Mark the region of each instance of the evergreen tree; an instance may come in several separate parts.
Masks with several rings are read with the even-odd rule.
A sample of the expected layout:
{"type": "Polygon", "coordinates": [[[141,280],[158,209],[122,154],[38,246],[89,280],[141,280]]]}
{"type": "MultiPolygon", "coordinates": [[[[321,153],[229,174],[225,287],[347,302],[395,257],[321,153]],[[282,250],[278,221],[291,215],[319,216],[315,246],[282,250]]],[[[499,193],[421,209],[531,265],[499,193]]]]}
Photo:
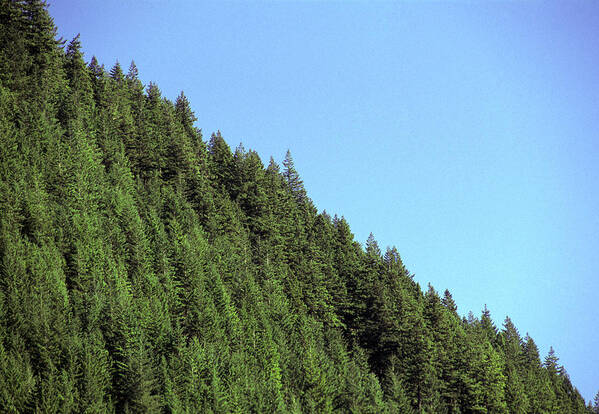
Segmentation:
{"type": "Polygon", "coordinates": [[[118,61],[108,74],[94,56],[86,66],[78,35],[63,49],[43,0],[0,0],[0,412],[225,412],[494,413],[578,413],[599,411],[599,394],[588,408],[552,349],[542,365],[536,343],[527,335],[523,340],[509,317],[499,333],[486,306],[479,321],[472,313],[460,320],[455,302],[447,289],[441,299],[432,285],[424,293],[404,265],[396,247],[386,249],[384,256],[371,233],[364,247],[355,240],[346,219],[319,213],[309,199],[288,151],[281,170],[272,157],[266,169],[257,153],[240,146],[233,152],[218,131],[205,143],[188,99],[182,92],[173,104],[153,82],[144,89],[133,61],[125,76],[118,61]]]}
{"type": "Polygon", "coordinates": [[[117,61],[113,67],[111,69],[109,73],[111,78],[118,83],[120,83],[124,81],[124,76],[122,68],[119,62],[117,61]]]}
{"type": "Polygon", "coordinates": [[[498,331],[490,315],[490,312],[485,304],[481,315],[480,324],[482,330],[491,344],[496,344],[497,339],[498,331]]]}
{"type": "Polygon", "coordinates": [[[444,292],[444,295],[441,301],[444,306],[451,312],[455,314],[457,314],[457,306],[451,294],[447,288],[444,292]]]}
{"type": "Polygon", "coordinates": [[[562,367],[558,364],[559,359],[556,355],[554,350],[552,346],[551,346],[547,356],[546,357],[543,364],[545,368],[546,368],[550,375],[556,375],[560,372],[561,372],[562,367]]]}
{"type": "Polygon", "coordinates": [[[306,193],[303,184],[303,182],[300,178],[298,173],[295,168],[293,159],[289,150],[288,149],[283,163],[284,168],[283,172],[283,176],[290,190],[296,199],[298,203],[302,202],[307,198],[306,193]]]}
{"type": "Polygon", "coordinates": [[[379,260],[381,256],[381,252],[377,242],[374,237],[374,236],[371,232],[366,242],[366,254],[370,256],[370,257],[374,259],[379,260]]]}

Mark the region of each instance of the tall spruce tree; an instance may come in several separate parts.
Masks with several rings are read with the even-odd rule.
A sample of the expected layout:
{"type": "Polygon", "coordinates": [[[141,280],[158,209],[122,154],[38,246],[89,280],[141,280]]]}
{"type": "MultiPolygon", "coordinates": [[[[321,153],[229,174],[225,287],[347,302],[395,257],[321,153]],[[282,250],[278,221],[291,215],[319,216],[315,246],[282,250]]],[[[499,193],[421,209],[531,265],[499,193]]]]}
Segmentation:
{"type": "Polygon", "coordinates": [[[290,150],[287,151],[283,164],[284,168],[283,172],[283,176],[290,190],[298,202],[299,203],[303,202],[306,198],[306,193],[303,184],[303,182],[299,176],[298,172],[295,168],[294,163],[290,150]]]}

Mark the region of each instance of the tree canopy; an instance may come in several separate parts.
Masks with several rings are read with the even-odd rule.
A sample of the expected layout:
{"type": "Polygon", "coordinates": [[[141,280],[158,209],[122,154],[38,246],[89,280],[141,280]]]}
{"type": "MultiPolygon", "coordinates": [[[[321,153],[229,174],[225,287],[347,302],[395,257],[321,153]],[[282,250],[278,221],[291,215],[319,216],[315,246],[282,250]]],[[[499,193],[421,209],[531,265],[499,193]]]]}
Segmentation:
{"type": "Polygon", "coordinates": [[[218,131],[205,141],[187,97],[181,92],[174,103],[163,97],[156,83],[143,87],[133,61],[126,75],[117,61],[107,72],[94,56],[86,65],[79,35],[66,45],[56,38],[56,30],[42,0],[0,1],[0,412],[130,412],[195,412],[512,413],[599,413],[599,396],[587,406],[552,349],[541,364],[538,348],[530,336],[522,337],[509,317],[498,331],[486,306],[480,317],[461,318],[449,289],[441,297],[431,285],[424,293],[404,265],[395,246],[382,253],[372,233],[363,247],[355,241],[347,220],[315,210],[288,151],[280,167],[272,158],[266,168],[257,153],[240,145],[234,152],[218,131]]]}

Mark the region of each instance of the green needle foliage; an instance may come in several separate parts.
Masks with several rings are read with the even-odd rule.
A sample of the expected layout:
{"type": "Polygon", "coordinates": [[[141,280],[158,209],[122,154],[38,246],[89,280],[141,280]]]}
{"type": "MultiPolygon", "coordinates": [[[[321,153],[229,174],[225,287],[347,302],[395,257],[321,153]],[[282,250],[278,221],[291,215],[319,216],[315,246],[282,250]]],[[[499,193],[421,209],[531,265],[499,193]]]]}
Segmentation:
{"type": "Polygon", "coordinates": [[[0,0],[0,412],[13,413],[286,413],[598,413],[599,396],[587,407],[552,349],[542,364],[536,343],[528,335],[522,339],[509,317],[498,331],[486,307],[480,318],[461,319],[449,290],[441,298],[431,285],[425,294],[403,264],[395,247],[382,252],[371,234],[364,249],[355,241],[346,219],[317,212],[287,151],[282,168],[271,159],[266,168],[257,153],[240,146],[233,152],[218,131],[205,142],[183,92],[174,103],[163,97],[156,83],[143,87],[133,62],[126,75],[118,62],[108,71],[94,58],[86,65],[78,36],[69,43],[56,40],[56,30],[42,0],[0,0]]]}

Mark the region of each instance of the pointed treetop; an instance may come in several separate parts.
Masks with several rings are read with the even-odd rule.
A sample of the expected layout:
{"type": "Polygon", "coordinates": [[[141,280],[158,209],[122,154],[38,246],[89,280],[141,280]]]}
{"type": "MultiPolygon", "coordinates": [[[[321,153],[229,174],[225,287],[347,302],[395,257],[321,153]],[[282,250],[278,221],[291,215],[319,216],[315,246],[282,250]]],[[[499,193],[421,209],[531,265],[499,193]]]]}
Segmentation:
{"type": "Polygon", "coordinates": [[[445,289],[443,298],[441,300],[442,303],[447,309],[453,313],[457,313],[457,306],[449,290],[445,289]]]}
{"type": "Polygon", "coordinates": [[[386,252],[384,258],[385,263],[389,264],[390,265],[396,263],[400,261],[400,256],[395,246],[391,248],[387,246],[386,252]]]}
{"type": "Polygon", "coordinates": [[[92,75],[96,77],[96,78],[100,78],[104,73],[104,66],[99,64],[96,57],[92,56],[91,60],[88,66],[89,69],[92,75]]]}
{"type": "Polygon", "coordinates": [[[488,309],[486,304],[484,304],[484,307],[482,312],[482,316],[490,319],[490,311],[488,309]]]}
{"type": "Polygon", "coordinates": [[[141,99],[143,95],[144,91],[144,86],[138,77],[139,74],[138,69],[134,61],[132,60],[127,74],[125,77],[125,79],[132,95],[137,99],[141,99]]]}
{"type": "Polygon", "coordinates": [[[488,309],[486,303],[482,312],[480,321],[481,327],[486,334],[490,340],[495,340],[497,335],[498,331],[490,315],[490,311],[488,309]]]}
{"type": "Polygon", "coordinates": [[[306,199],[306,193],[303,185],[303,181],[300,179],[299,175],[294,166],[293,159],[289,150],[288,149],[283,163],[284,168],[283,173],[285,180],[291,191],[295,196],[297,201],[301,203],[306,199]]]}
{"type": "Polygon", "coordinates": [[[351,232],[350,226],[343,215],[340,219],[336,214],[333,219],[333,223],[337,232],[337,236],[339,241],[343,243],[353,243],[354,236],[351,232]]]}
{"type": "Polygon", "coordinates": [[[593,413],[598,414],[599,414],[599,391],[598,391],[594,398],[593,403],[593,413]]]}
{"type": "Polygon", "coordinates": [[[183,124],[187,128],[192,128],[195,121],[197,121],[197,118],[192,110],[188,99],[182,90],[175,102],[175,109],[178,117],[183,124]]]}
{"type": "Polygon", "coordinates": [[[522,346],[523,344],[522,339],[517,329],[509,317],[510,316],[506,316],[503,326],[501,337],[501,342],[507,359],[514,361],[522,356],[522,346]]]}
{"type": "Polygon", "coordinates": [[[284,175],[288,182],[289,182],[290,179],[292,174],[297,174],[297,171],[295,170],[294,163],[290,150],[288,149],[286,153],[285,158],[283,162],[283,166],[285,167],[284,175]]]}
{"type": "Polygon", "coordinates": [[[532,338],[527,333],[523,341],[523,349],[526,360],[530,365],[537,367],[541,366],[540,356],[538,348],[536,344],[532,338]]]}
{"type": "Polygon", "coordinates": [[[394,245],[392,248],[387,247],[386,252],[383,258],[384,263],[387,265],[388,270],[395,269],[401,274],[411,277],[411,276],[405,267],[397,249],[394,245]]]}
{"type": "Polygon", "coordinates": [[[427,285],[427,291],[425,295],[425,296],[432,297],[438,297],[438,294],[433,286],[429,283],[427,285]]]}
{"type": "Polygon", "coordinates": [[[373,257],[377,257],[377,258],[381,256],[381,252],[377,242],[374,237],[373,233],[371,232],[366,242],[366,252],[369,256],[373,257]]]}
{"type": "Polygon", "coordinates": [[[516,327],[508,316],[506,316],[503,326],[503,331],[509,339],[517,339],[519,342],[521,339],[519,333],[516,327]]]}
{"type": "Polygon", "coordinates": [[[222,144],[227,144],[225,143],[220,131],[221,130],[217,130],[217,132],[213,132],[211,135],[209,142],[209,150],[211,150],[218,146],[222,144]]]}
{"type": "Polygon", "coordinates": [[[160,101],[161,93],[158,87],[155,83],[151,82],[150,82],[146,90],[148,101],[152,103],[156,103],[160,101]]]}
{"type": "Polygon", "coordinates": [[[264,170],[264,166],[260,157],[258,153],[254,150],[250,149],[245,154],[245,160],[247,165],[253,167],[255,172],[256,171],[260,171],[264,170]]]}
{"type": "Polygon", "coordinates": [[[277,175],[280,171],[279,165],[275,162],[274,158],[271,155],[270,159],[269,164],[267,168],[267,172],[272,173],[277,173],[277,175]]]}
{"type": "Polygon", "coordinates": [[[208,145],[208,150],[211,155],[216,162],[220,164],[224,167],[232,162],[233,156],[229,146],[224,139],[221,134],[219,129],[216,133],[212,133],[208,145]]]}
{"type": "Polygon", "coordinates": [[[235,159],[239,160],[244,158],[247,152],[246,151],[244,146],[242,142],[240,142],[238,146],[236,148],[234,154],[235,159]]]}
{"type": "Polygon", "coordinates": [[[136,80],[138,77],[138,69],[134,61],[132,60],[127,74],[126,77],[129,80],[136,80]]]}
{"type": "Polygon", "coordinates": [[[66,55],[70,57],[77,56],[83,56],[81,49],[80,34],[78,33],[69,43],[67,47],[66,54],[66,55]]]}
{"type": "Polygon", "coordinates": [[[552,374],[556,374],[560,371],[562,367],[560,367],[558,363],[559,359],[556,354],[555,351],[551,345],[547,356],[546,357],[543,364],[546,369],[552,374]]]}
{"type": "Polygon", "coordinates": [[[80,35],[78,33],[67,46],[65,68],[66,73],[71,83],[71,88],[83,90],[87,89],[86,85],[89,79],[89,72],[83,59],[83,54],[81,51],[80,35]]]}
{"type": "Polygon", "coordinates": [[[184,93],[183,89],[178,96],[176,100],[176,107],[187,108],[188,108],[190,104],[188,99],[184,93]]]}
{"type": "Polygon", "coordinates": [[[478,324],[479,321],[471,310],[468,314],[467,317],[467,323],[472,326],[478,324]]]}
{"type": "Polygon", "coordinates": [[[123,72],[120,64],[117,60],[114,66],[111,68],[110,73],[110,77],[118,82],[122,81],[124,78],[123,72]]]}

